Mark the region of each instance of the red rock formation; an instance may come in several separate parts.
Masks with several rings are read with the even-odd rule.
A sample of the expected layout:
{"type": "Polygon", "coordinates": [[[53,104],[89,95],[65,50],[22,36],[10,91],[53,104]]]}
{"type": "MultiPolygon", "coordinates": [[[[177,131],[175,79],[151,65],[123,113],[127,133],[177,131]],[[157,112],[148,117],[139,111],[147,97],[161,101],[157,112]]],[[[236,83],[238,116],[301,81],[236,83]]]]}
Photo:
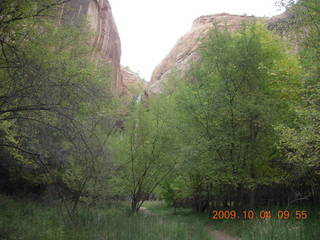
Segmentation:
{"type": "Polygon", "coordinates": [[[209,31],[215,23],[219,28],[226,28],[232,31],[236,31],[240,28],[242,23],[251,21],[255,19],[267,22],[269,18],[258,18],[251,16],[245,16],[233,15],[225,13],[212,15],[202,16],[198,18],[193,22],[192,29],[178,40],[176,44],[170,52],[165,58],[155,69],[152,75],[150,83],[147,90],[149,95],[157,94],[161,92],[161,85],[165,84],[166,80],[167,80],[169,75],[175,71],[180,72],[185,72],[193,61],[199,59],[199,55],[197,51],[203,39],[205,39],[209,31]]]}
{"type": "Polygon", "coordinates": [[[198,18],[193,22],[192,29],[178,40],[176,44],[170,52],[165,58],[155,69],[152,75],[150,83],[148,88],[148,92],[150,95],[159,93],[161,89],[161,85],[164,84],[169,74],[176,71],[181,72],[185,72],[190,65],[193,61],[198,59],[199,55],[197,51],[203,39],[207,36],[209,31],[213,26],[213,24],[217,24],[218,28],[227,28],[235,31],[239,29],[243,21],[247,22],[254,19],[254,17],[233,15],[223,13],[212,15],[202,16],[198,18]]]}
{"type": "Polygon", "coordinates": [[[146,82],[136,73],[130,70],[130,69],[131,68],[122,66],[121,69],[123,81],[124,89],[123,94],[128,95],[126,94],[133,95],[139,94],[141,93],[145,90],[147,86],[147,82],[146,82]]]}
{"type": "Polygon", "coordinates": [[[113,17],[111,7],[108,0],[72,0],[63,7],[61,15],[63,21],[69,22],[73,22],[82,17],[86,17],[92,29],[96,34],[93,44],[98,51],[100,56],[95,56],[104,59],[112,65],[114,74],[114,87],[115,91],[120,95],[124,87],[122,77],[120,61],[121,55],[121,43],[116,24],[113,17]]]}

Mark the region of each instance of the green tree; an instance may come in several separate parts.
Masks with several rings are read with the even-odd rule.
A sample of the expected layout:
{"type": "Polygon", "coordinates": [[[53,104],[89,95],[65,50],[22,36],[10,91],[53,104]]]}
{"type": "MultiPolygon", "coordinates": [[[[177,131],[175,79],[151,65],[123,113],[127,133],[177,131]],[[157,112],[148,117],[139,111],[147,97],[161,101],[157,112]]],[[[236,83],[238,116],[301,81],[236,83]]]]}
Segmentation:
{"type": "MultiPolygon", "coordinates": [[[[32,4],[28,6],[26,1],[19,5],[15,2],[5,1],[5,9],[0,9],[10,16],[4,16],[0,24],[0,29],[8,22],[8,26],[3,30],[8,36],[4,39],[8,42],[2,41],[0,59],[2,66],[0,70],[0,146],[3,151],[1,155],[1,166],[12,175],[9,179],[17,177],[22,178],[26,182],[36,185],[56,185],[59,197],[66,200],[72,200],[72,206],[67,209],[70,217],[74,215],[80,199],[84,196],[100,195],[102,187],[106,180],[109,153],[106,143],[107,138],[115,126],[115,120],[113,108],[114,102],[111,91],[112,77],[110,66],[101,61],[92,62],[93,49],[91,45],[91,33],[85,33],[82,29],[90,29],[83,20],[73,25],[66,24],[58,25],[55,18],[42,18],[37,20],[36,16],[39,8],[45,7],[50,8],[51,1],[32,4]],[[12,13],[22,17],[17,20],[3,20],[7,18],[11,19],[9,7],[13,6],[12,13]],[[10,173],[11,169],[19,169],[18,174],[10,173]],[[8,163],[7,158],[15,160],[8,163]],[[19,38],[26,35],[25,39],[19,38]]],[[[50,9],[48,13],[57,14],[57,9],[50,9]]]]}
{"type": "Polygon", "coordinates": [[[175,140],[174,129],[171,129],[166,118],[166,107],[164,103],[160,103],[155,99],[148,101],[148,108],[143,103],[135,106],[126,122],[124,131],[116,135],[111,141],[113,147],[113,151],[115,155],[113,180],[114,186],[114,192],[123,196],[129,196],[131,199],[131,209],[134,214],[138,211],[142,204],[169,175],[173,171],[177,157],[175,155],[177,150],[175,140]]]}
{"type": "Polygon", "coordinates": [[[312,196],[315,202],[320,202],[320,194],[316,186],[319,182],[319,177],[320,161],[319,157],[320,151],[320,127],[319,123],[320,117],[320,110],[319,106],[320,100],[320,83],[319,79],[320,75],[320,8],[319,1],[315,0],[301,0],[295,4],[286,2],[284,4],[287,8],[288,13],[292,15],[293,20],[289,26],[289,30],[296,35],[299,40],[299,50],[300,62],[304,71],[301,77],[303,84],[301,92],[302,102],[296,106],[297,118],[296,117],[297,126],[291,127],[284,125],[278,128],[281,133],[281,149],[285,152],[288,162],[293,169],[294,174],[291,180],[296,182],[299,189],[304,195],[310,197],[312,196]]]}
{"type": "Polygon", "coordinates": [[[254,23],[248,26],[244,25],[238,33],[231,33],[226,30],[213,29],[201,49],[201,60],[193,66],[189,73],[186,86],[176,92],[177,110],[184,114],[185,125],[184,134],[188,131],[192,134],[188,137],[190,149],[186,153],[185,159],[189,159],[189,181],[196,210],[204,210],[209,200],[220,195],[220,200],[226,202],[233,201],[243,206],[247,201],[252,207],[255,202],[255,192],[259,187],[281,182],[283,172],[274,162],[281,157],[277,149],[278,138],[274,126],[281,123],[291,124],[294,115],[293,106],[299,99],[297,95],[299,67],[296,58],[290,55],[286,46],[279,38],[271,34],[260,23],[254,23]]]}

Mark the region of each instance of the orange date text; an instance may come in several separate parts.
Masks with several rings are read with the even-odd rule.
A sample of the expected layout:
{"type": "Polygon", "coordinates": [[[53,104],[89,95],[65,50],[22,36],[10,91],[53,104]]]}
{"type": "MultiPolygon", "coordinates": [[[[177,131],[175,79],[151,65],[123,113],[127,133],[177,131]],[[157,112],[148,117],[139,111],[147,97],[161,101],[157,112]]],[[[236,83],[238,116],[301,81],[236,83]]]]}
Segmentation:
{"type": "Polygon", "coordinates": [[[294,210],[296,211],[282,210],[273,211],[269,210],[261,210],[257,211],[253,210],[244,210],[240,211],[232,210],[213,210],[210,214],[210,219],[215,220],[235,220],[237,219],[242,220],[263,219],[280,219],[285,220],[289,219],[304,220],[308,218],[309,216],[308,211],[304,210],[294,210]]]}

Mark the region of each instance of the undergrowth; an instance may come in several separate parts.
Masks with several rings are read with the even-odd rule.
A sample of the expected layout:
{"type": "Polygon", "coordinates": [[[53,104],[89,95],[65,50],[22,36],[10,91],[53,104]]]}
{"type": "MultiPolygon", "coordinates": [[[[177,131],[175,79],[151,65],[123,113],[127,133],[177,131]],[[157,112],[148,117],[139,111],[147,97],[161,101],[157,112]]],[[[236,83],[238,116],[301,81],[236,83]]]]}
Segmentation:
{"type": "Polygon", "coordinates": [[[44,206],[39,203],[22,200],[17,201],[6,197],[0,196],[0,239],[5,240],[101,240],[161,240],[165,239],[176,240],[185,239],[196,240],[209,239],[207,231],[200,222],[194,222],[190,225],[188,222],[180,221],[164,216],[147,216],[140,214],[134,216],[130,216],[126,207],[122,205],[112,205],[100,206],[93,208],[80,207],[77,217],[74,220],[74,224],[70,224],[67,220],[63,210],[60,209],[58,205],[54,206],[44,206]]]}

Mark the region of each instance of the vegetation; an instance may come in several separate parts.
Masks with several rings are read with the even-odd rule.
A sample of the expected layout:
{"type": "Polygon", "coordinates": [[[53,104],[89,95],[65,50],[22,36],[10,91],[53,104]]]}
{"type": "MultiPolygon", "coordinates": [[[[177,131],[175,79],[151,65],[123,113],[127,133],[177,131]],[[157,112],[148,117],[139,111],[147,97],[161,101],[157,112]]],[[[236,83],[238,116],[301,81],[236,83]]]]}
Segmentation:
{"type": "Polygon", "coordinates": [[[319,201],[320,197],[319,190],[319,120],[319,108],[319,77],[320,71],[319,64],[320,34],[319,1],[301,1],[296,5],[290,5],[290,11],[295,17],[295,24],[292,25],[292,29],[299,39],[301,43],[299,51],[300,63],[304,71],[301,80],[303,86],[300,93],[302,100],[298,106],[296,106],[297,117],[295,120],[298,124],[294,127],[284,126],[280,127],[281,137],[281,142],[280,147],[286,155],[287,162],[292,168],[296,177],[293,179],[300,188],[308,196],[312,196],[314,200],[319,201]]]}
{"type": "Polygon", "coordinates": [[[126,131],[118,134],[111,140],[116,159],[119,160],[115,164],[116,169],[113,174],[113,184],[114,192],[126,196],[130,196],[132,204],[132,209],[133,213],[137,212],[141,206],[168,175],[173,172],[175,164],[176,158],[175,154],[177,150],[174,135],[163,116],[164,116],[167,109],[165,106],[157,104],[153,101],[149,101],[148,111],[144,105],[133,107],[131,114],[126,121],[125,127],[126,131]]]}
{"type": "Polygon", "coordinates": [[[193,221],[191,225],[181,219],[173,219],[163,216],[164,217],[138,215],[129,217],[126,210],[128,206],[116,204],[91,208],[80,207],[78,216],[76,217],[77,225],[69,225],[64,223],[65,219],[59,214],[60,210],[59,205],[55,206],[43,206],[34,202],[18,201],[13,201],[2,196],[0,208],[0,239],[48,240],[99,239],[121,239],[125,240],[129,239],[136,240],[141,239],[146,240],[153,239],[157,240],[168,239],[177,240],[181,239],[204,240],[209,239],[205,229],[198,221],[193,221]]]}
{"type": "MultiPolygon", "coordinates": [[[[286,240],[297,239],[309,240],[316,239],[319,235],[318,221],[319,217],[317,208],[313,209],[308,208],[308,212],[313,214],[305,221],[298,221],[295,219],[286,220],[280,219],[258,219],[236,220],[215,220],[209,219],[207,213],[196,213],[190,208],[176,208],[174,209],[163,202],[159,201],[154,201],[150,202],[147,202],[143,205],[158,215],[174,219],[185,219],[191,221],[201,222],[204,227],[205,225],[210,232],[218,230],[229,233],[230,236],[237,236],[244,240],[255,239],[263,240],[268,239],[282,239],[286,240]]],[[[275,212],[282,209],[271,208],[270,211],[275,212]]],[[[255,209],[256,212],[264,209],[255,209]]]]}
{"type": "Polygon", "coordinates": [[[119,99],[112,91],[112,68],[102,60],[91,58],[99,55],[91,44],[93,34],[82,29],[89,29],[85,19],[62,19],[61,8],[67,1],[57,0],[31,1],[5,0],[0,3],[0,206],[0,239],[209,239],[208,229],[224,229],[243,239],[316,239],[319,235],[317,207],[320,202],[320,124],[319,90],[320,64],[320,8],[318,0],[301,0],[297,3],[281,1],[287,8],[289,18],[284,27],[291,39],[287,42],[268,30],[264,24],[259,22],[245,23],[237,33],[214,26],[199,50],[201,58],[185,73],[168,80],[171,84],[161,95],[140,101],[142,95],[134,97],[137,101],[129,103],[126,98],[119,99]],[[308,219],[221,220],[215,221],[207,219],[211,209],[260,210],[307,210],[312,213],[308,219]],[[142,206],[151,209],[154,214],[138,213],[142,206]],[[155,199],[163,199],[167,205],[148,202],[155,199]]]}
{"type": "Polygon", "coordinates": [[[281,165],[281,155],[277,149],[278,135],[273,126],[284,124],[292,125],[295,114],[292,108],[299,100],[297,93],[300,85],[298,80],[299,72],[298,63],[294,56],[290,56],[280,40],[257,23],[249,26],[243,26],[242,30],[236,34],[215,29],[211,33],[207,42],[202,47],[202,60],[191,69],[188,76],[189,80],[184,86],[179,88],[171,97],[176,100],[176,111],[186,119],[184,127],[183,134],[189,131],[190,135],[186,138],[189,142],[182,142],[183,146],[188,146],[188,151],[183,154],[183,160],[188,159],[188,165],[187,170],[183,169],[176,179],[172,179],[170,188],[179,188],[180,180],[184,181],[182,192],[190,191],[185,196],[194,199],[194,208],[199,211],[206,210],[213,201],[219,201],[226,206],[245,207],[254,207],[256,199],[263,204],[268,204],[268,197],[258,195],[267,193],[269,185],[274,189],[275,184],[284,185],[288,182],[285,180],[286,170],[281,165]]]}
{"type": "Polygon", "coordinates": [[[1,190],[11,194],[27,192],[37,192],[49,186],[56,188],[55,192],[61,199],[70,200],[74,203],[68,211],[71,218],[75,213],[76,207],[81,197],[86,195],[95,196],[105,182],[100,176],[108,171],[105,168],[108,157],[105,141],[115,122],[112,116],[111,69],[102,62],[92,62],[91,55],[93,51],[89,43],[91,36],[82,31],[86,24],[80,21],[76,24],[70,25],[66,24],[57,27],[55,18],[43,18],[39,21],[35,16],[40,10],[44,15],[52,14],[58,11],[49,7],[53,4],[49,1],[41,5],[31,5],[27,3],[20,5],[19,1],[9,3],[4,1],[2,6],[6,9],[12,6],[13,15],[22,16],[20,21],[3,19],[4,31],[8,36],[3,35],[0,60],[0,81],[0,133],[2,185],[1,190]],[[47,6],[49,10],[45,12],[41,10],[47,6]]]}

